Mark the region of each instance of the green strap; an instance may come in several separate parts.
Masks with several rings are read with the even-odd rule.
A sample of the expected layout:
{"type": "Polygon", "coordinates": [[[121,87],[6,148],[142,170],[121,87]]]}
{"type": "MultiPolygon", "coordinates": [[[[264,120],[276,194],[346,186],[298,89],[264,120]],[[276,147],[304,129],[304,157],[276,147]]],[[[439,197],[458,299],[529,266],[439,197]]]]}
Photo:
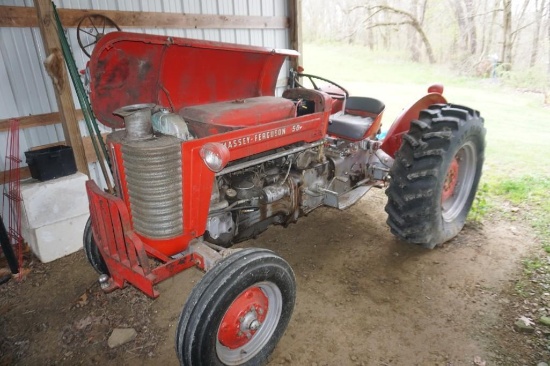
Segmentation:
{"type": "MultiPolygon", "coordinates": [[[[59,38],[62,48],[63,55],[67,65],[71,79],[75,88],[76,93],[83,113],[87,128],[91,138],[94,149],[98,159],[102,159],[102,155],[107,162],[112,175],[112,169],[110,159],[108,154],[95,117],[78,71],[71,51],[56,9],[55,5],[52,0],[53,12],[54,14],[59,38]],[[96,138],[98,139],[103,154],[101,154],[97,145],[96,138]]],[[[109,176],[104,178],[108,180],[109,176]]]]}

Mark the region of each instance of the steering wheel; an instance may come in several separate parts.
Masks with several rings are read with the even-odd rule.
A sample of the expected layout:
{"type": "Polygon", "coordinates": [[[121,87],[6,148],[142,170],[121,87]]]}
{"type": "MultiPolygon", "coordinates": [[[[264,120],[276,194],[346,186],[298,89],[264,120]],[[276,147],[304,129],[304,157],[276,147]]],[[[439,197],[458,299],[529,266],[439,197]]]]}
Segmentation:
{"type": "Polygon", "coordinates": [[[349,93],[345,88],[334,82],[325,78],[319,76],[294,72],[293,79],[294,77],[293,84],[302,88],[306,88],[298,82],[299,78],[304,77],[308,79],[312,85],[315,90],[322,91],[338,99],[343,99],[349,97],[349,93]],[[341,90],[344,94],[340,93],[327,91],[322,88],[318,87],[314,80],[323,81],[331,85],[336,87],[341,90]]]}

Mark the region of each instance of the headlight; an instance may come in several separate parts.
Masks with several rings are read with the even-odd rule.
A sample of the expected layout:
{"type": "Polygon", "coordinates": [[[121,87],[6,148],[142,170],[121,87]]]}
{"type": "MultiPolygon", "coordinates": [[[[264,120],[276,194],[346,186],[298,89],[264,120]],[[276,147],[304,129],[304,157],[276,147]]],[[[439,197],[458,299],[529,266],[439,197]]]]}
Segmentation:
{"type": "Polygon", "coordinates": [[[227,164],[229,160],[230,154],[228,149],[225,145],[218,143],[207,143],[202,147],[200,151],[200,155],[207,167],[214,172],[218,172],[222,170],[227,164]]]}

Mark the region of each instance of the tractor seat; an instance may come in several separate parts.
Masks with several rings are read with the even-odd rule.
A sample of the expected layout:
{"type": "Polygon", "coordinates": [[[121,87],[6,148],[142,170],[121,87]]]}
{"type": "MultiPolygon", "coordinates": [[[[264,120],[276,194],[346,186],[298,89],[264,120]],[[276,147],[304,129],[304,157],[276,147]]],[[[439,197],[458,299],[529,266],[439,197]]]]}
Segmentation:
{"type": "Polygon", "coordinates": [[[346,139],[358,141],[363,139],[378,131],[371,131],[373,126],[377,129],[379,128],[381,116],[385,108],[385,104],[375,98],[361,97],[350,97],[345,100],[343,111],[338,112],[330,116],[329,120],[328,133],[346,139]]]}

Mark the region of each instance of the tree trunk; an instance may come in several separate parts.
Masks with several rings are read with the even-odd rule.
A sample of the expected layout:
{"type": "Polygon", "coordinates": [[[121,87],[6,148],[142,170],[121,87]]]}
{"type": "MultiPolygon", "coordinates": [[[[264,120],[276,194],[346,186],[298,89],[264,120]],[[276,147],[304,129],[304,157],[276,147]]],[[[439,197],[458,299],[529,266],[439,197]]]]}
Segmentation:
{"type": "MultiPolygon", "coordinates": [[[[513,30],[510,45],[510,50],[512,63],[516,59],[515,55],[516,49],[515,45],[519,43],[519,44],[523,44],[520,39],[524,29],[528,28],[532,23],[527,22],[531,19],[525,19],[525,15],[530,4],[530,0],[524,0],[522,10],[520,14],[516,18],[517,27],[515,31],[513,30]]],[[[527,55],[522,55],[525,60],[527,55]]]]}
{"type": "Polygon", "coordinates": [[[427,55],[430,63],[432,63],[432,64],[436,62],[431,45],[426,35],[421,26],[417,22],[413,22],[413,24],[411,24],[416,30],[419,34],[426,49],[427,55]]]}
{"type": "Polygon", "coordinates": [[[492,49],[493,45],[494,26],[496,25],[497,9],[499,8],[500,0],[495,0],[494,3],[493,10],[491,18],[491,21],[489,25],[489,33],[487,39],[487,50],[492,54],[496,54],[496,50],[492,49]]]}
{"type": "MultiPolygon", "coordinates": [[[[409,12],[386,5],[377,5],[371,7],[373,10],[397,15],[402,18],[398,21],[391,21],[375,23],[369,26],[370,28],[379,27],[390,27],[408,25],[412,26],[416,31],[425,47],[428,58],[430,63],[435,63],[435,59],[431,45],[424,31],[421,23],[418,18],[409,12]]],[[[427,0],[423,0],[423,5],[421,10],[422,18],[426,9],[427,0]]]]}
{"type": "MultiPolygon", "coordinates": [[[[392,47],[392,40],[393,40],[391,27],[385,27],[385,28],[381,30],[380,34],[382,35],[383,42],[383,46],[385,50],[390,50],[392,47]]],[[[381,23],[385,23],[389,22],[388,15],[385,11],[377,15],[381,18],[381,23]]],[[[384,0],[380,2],[382,6],[388,6],[388,0],[384,0]]]]}
{"type": "Polygon", "coordinates": [[[466,22],[466,18],[464,14],[464,10],[462,4],[462,0],[449,0],[453,8],[454,8],[454,12],[458,27],[459,37],[458,36],[459,42],[458,40],[459,49],[463,49],[463,47],[468,41],[468,35],[466,22]]]}
{"type": "Polygon", "coordinates": [[[486,53],[487,50],[486,45],[487,25],[486,16],[487,18],[487,9],[488,1],[484,1],[483,3],[483,7],[482,11],[483,17],[481,21],[481,41],[480,52],[482,55],[486,53]]]}
{"type": "Polygon", "coordinates": [[[548,0],[547,5],[547,13],[548,17],[547,22],[547,35],[549,44],[548,51],[547,75],[547,82],[545,86],[545,104],[550,104],[550,0],[548,0]]]}
{"type": "Polygon", "coordinates": [[[547,25],[548,29],[548,35],[547,33],[549,45],[548,50],[548,61],[547,65],[548,67],[547,72],[548,78],[548,82],[550,85],[550,0],[548,0],[547,7],[548,21],[547,25]]]}
{"type": "Polygon", "coordinates": [[[532,45],[530,61],[529,66],[533,67],[535,66],[538,54],[539,43],[542,20],[544,6],[544,2],[541,0],[535,0],[535,7],[536,11],[535,18],[535,26],[532,45]]]}
{"type": "MultiPolygon", "coordinates": [[[[368,28],[366,33],[367,40],[367,44],[369,48],[371,51],[374,50],[374,33],[372,28],[368,28]]],[[[372,11],[373,10],[369,9],[367,11],[367,16],[370,18],[372,15],[372,11]]]]}
{"type": "Polygon", "coordinates": [[[474,55],[477,50],[477,39],[475,19],[475,8],[473,0],[449,0],[451,5],[454,9],[455,17],[458,25],[460,38],[460,44],[463,48],[467,48],[469,54],[474,55]]]}
{"type": "MultiPolygon", "coordinates": [[[[408,35],[408,44],[412,62],[420,62],[420,55],[418,33],[416,32],[410,32],[408,35]]],[[[418,19],[418,0],[412,0],[411,5],[410,14],[416,19],[418,19]]]]}
{"type": "Polygon", "coordinates": [[[474,4],[473,0],[464,0],[465,7],[465,11],[467,18],[466,18],[469,46],[469,51],[471,55],[475,55],[477,50],[477,36],[475,20],[475,13],[474,4]]]}
{"type": "Polygon", "coordinates": [[[501,53],[501,61],[506,64],[505,67],[511,67],[512,59],[511,47],[512,45],[512,0],[502,0],[503,6],[503,37],[501,53]]]}

